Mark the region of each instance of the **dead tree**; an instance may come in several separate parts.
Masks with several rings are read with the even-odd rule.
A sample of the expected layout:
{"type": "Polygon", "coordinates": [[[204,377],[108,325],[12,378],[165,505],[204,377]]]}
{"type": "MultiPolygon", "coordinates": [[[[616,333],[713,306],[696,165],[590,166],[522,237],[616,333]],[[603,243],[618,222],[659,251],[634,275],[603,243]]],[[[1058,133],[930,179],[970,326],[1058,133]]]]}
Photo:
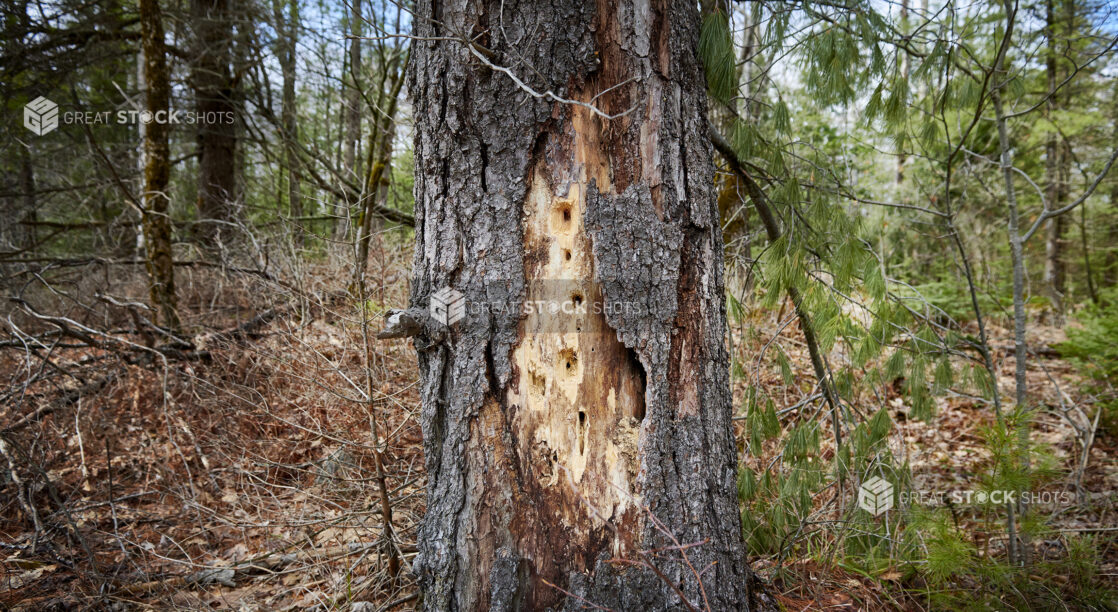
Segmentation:
{"type": "Polygon", "coordinates": [[[700,25],[695,4],[675,2],[596,4],[561,0],[512,6],[506,2],[418,2],[409,90],[414,99],[415,133],[416,256],[410,310],[393,321],[409,321],[419,357],[428,491],[416,562],[427,610],[536,609],[586,603],[627,610],[765,608],[745,559],[735,487],[737,473],[724,333],[723,256],[706,114],[705,86],[696,51],[700,25]],[[448,327],[423,315],[431,301],[456,297],[446,287],[464,295],[466,316],[448,327]],[[549,303],[574,314],[553,318],[549,303]]]}

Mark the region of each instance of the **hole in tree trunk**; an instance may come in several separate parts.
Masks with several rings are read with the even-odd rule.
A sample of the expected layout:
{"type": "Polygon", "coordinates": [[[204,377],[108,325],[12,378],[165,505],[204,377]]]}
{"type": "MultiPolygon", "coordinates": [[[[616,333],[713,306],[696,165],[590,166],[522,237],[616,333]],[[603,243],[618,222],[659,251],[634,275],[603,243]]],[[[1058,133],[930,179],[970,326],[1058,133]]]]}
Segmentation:
{"type": "Polygon", "coordinates": [[[640,392],[637,398],[637,401],[633,409],[634,411],[633,417],[639,421],[643,421],[645,414],[644,394],[647,384],[647,375],[636,353],[633,349],[626,349],[626,353],[630,364],[634,371],[636,371],[640,379],[640,392]]]}
{"type": "Polygon", "coordinates": [[[587,418],[585,412],[580,410],[578,414],[579,424],[578,434],[579,446],[579,454],[585,454],[586,430],[586,422],[587,418]]]}
{"type": "Polygon", "coordinates": [[[572,349],[564,349],[559,354],[558,369],[561,374],[567,377],[573,377],[577,376],[578,367],[578,357],[572,349]]]}

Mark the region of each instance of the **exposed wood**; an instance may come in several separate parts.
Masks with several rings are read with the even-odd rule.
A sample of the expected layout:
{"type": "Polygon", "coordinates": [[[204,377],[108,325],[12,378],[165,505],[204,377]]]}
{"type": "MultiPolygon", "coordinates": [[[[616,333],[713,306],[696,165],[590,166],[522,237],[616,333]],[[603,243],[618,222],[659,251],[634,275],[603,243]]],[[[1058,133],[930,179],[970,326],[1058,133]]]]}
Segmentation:
{"type": "Polygon", "coordinates": [[[588,5],[563,1],[510,8],[502,3],[419,2],[409,90],[415,100],[416,258],[410,305],[424,309],[435,292],[449,286],[463,294],[469,307],[444,340],[418,342],[429,497],[416,564],[428,610],[541,609],[588,602],[614,609],[670,609],[705,605],[716,610],[761,608],[745,561],[735,494],[736,460],[731,434],[722,275],[722,247],[706,121],[703,76],[695,54],[699,28],[696,6],[667,2],[588,5]],[[565,319],[545,316],[525,305],[562,302],[594,305],[565,319]],[[672,549],[672,540],[699,546],[672,549]]]}

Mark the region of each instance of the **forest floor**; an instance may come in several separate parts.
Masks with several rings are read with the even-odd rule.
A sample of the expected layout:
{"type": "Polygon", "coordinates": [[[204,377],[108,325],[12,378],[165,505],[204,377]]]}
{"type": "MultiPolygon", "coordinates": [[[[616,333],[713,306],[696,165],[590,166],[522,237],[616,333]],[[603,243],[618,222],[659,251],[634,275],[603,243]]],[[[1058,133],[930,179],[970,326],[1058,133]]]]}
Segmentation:
{"type": "MultiPolygon", "coordinates": [[[[1028,365],[1027,378],[1031,398],[1040,405],[1028,428],[1030,437],[1052,462],[1036,468],[1046,473],[1036,490],[1044,501],[1033,511],[1044,517],[1043,538],[1030,544],[1032,564],[1051,562],[1033,572],[1058,570],[1062,575],[1043,577],[1046,582],[1065,585],[1074,579],[1060,563],[1068,558],[1068,537],[1085,536],[1092,538],[1099,550],[1098,578],[1112,587],[1118,586],[1118,507],[1118,464],[1115,440],[1087,416],[1097,414],[1080,391],[1082,381],[1073,367],[1051,348],[1066,340],[1061,328],[1040,324],[1030,329],[1031,350],[1039,353],[1028,365]],[[1095,432],[1084,459],[1084,431],[1095,432]]],[[[917,496],[912,504],[948,511],[957,530],[966,533],[980,556],[1005,559],[1007,539],[1002,525],[1004,506],[983,506],[976,502],[993,457],[986,436],[995,423],[994,407],[974,397],[954,394],[938,399],[935,412],[929,420],[914,419],[903,395],[890,388],[886,396],[870,403],[863,417],[869,417],[884,402],[894,425],[889,441],[895,461],[908,464],[912,479],[908,487],[917,496]]],[[[787,610],[876,609],[929,610],[927,593],[934,589],[916,572],[915,576],[898,562],[870,576],[842,558],[840,528],[830,529],[823,546],[804,557],[767,555],[754,561],[754,569],[771,578],[787,610]]],[[[999,387],[1002,398],[1013,398],[1015,365],[1011,327],[988,323],[996,354],[999,387]]],[[[795,344],[795,332],[783,331],[796,380],[815,381],[805,346],[795,344]]],[[[836,503],[833,496],[818,496],[811,519],[823,523],[841,517],[839,505],[856,503],[853,491],[836,503]]],[[[787,391],[779,366],[774,363],[761,367],[760,382],[776,398],[787,391]]],[[[757,470],[771,463],[779,448],[768,445],[759,458],[747,458],[744,464],[757,470]]],[[[983,590],[980,578],[963,576],[958,588],[983,590]]],[[[822,442],[824,458],[833,453],[833,438],[822,442]]],[[[781,415],[782,427],[796,414],[781,415]]],[[[796,405],[796,398],[787,398],[785,405],[796,405]]],[[[746,351],[756,351],[758,346],[746,344],[746,351]]],[[[741,384],[734,393],[744,395],[741,384]]]]}
{"type": "MultiPolygon", "coordinates": [[[[404,340],[381,342],[366,338],[380,327],[380,311],[406,301],[405,266],[398,262],[368,303],[371,331],[362,326],[360,305],[346,297],[335,269],[310,269],[289,292],[277,292],[273,281],[249,278],[224,286],[200,270],[184,286],[215,286],[211,293],[188,294],[182,301],[187,325],[204,330],[191,354],[165,357],[108,343],[96,349],[63,339],[49,349],[49,363],[11,346],[0,352],[0,372],[11,385],[0,407],[4,453],[0,467],[0,609],[150,608],[265,610],[306,609],[388,610],[413,608],[418,594],[410,572],[425,487],[414,349],[404,340]],[[374,458],[382,452],[400,575],[390,576],[381,534],[385,524],[374,458]]],[[[1032,425],[1033,438],[1048,445],[1060,465],[1046,489],[1071,493],[1074,499],[1052,515],[1046,540],[1031,543],[1038,558],[1063,555],[1061,534],[1090,533],[1099,536],[1103,577],[1118,577],[1114,506],[1118,472],[1113,437],[1096,437],[1085,461],[1073,422],[1079,383],[1072,368],[1054,353],[1043,349],[1028,371],[1031,391],[1044,406],[1032,425]]],[[[916,490],[939,491],[976,488],[973,481],[990,459],[979,433],[992,420],[992,409],[972,397],[943,398],[930,422],[912,419],[900,396],[884,398],[894,422],[893,451],[909,461],[916,490]]],[[[924,608],[920,585],[891,570],[875,576],[851,570],[839,552],[795,549],[783,556],[754,557],[754,566],[788,610],[924,608]]],[[[797,405],[812,390],[810,365],[794,324],[780,332],[798,384],[787,387],[778,365],[767,360],[734,384],[738,405],[749,385],[763,386],[781,408],[797,405]]],[[[768,313],[751,317],[752,334],[735,331],[735,352],[755,355],[779,326],[768,313]]],[[[981,513],[969,511],[955,518],[973,525],[980,550],[997,555],[1002,545],[981,513]]],[[[1003,392],[1012,389],[1013,354],[1005,349],[997,354],[1003,392]]],[[[1039,327],[1031,334],[1038,347],[1050,347],[1063,338],[1058,328],[1039,327]]],[[[821,518],[837,516],[833,491],[816,499],[821,518]]],[[[1011,345],[1009,330],[994,326],[995,345],[1011,345]]],[[[773,448],[747,465],[770,461],[773,448]]],[[[795,409],[781,416],[782,422],[799,416],[795,409]]]]}

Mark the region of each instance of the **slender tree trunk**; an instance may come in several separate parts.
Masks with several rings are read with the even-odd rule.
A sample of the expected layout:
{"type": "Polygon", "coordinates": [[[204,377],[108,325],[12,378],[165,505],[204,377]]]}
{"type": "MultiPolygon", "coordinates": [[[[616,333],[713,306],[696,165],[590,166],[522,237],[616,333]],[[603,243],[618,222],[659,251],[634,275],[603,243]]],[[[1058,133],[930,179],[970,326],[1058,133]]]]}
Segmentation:
{"type": "Polygon", "coordinates": [[[351,36],[349,47],[349,68],[347,79],[345,118],[345,134],[343,143],[344,153],[344,168],[349,175],[356,176],[358,156],[357,151],[360,140],[362,98],[361,94],[362,70],[361,37],[362,33],[362,0],[352,0],[350,23],[351,36]]]}
{"type": "MultiPolygon", "coordinates": [[[[740,107],[744,119],[755,124],[759,119],[760,109],[764,103],[764,71],[761,66],[761,46],[760,33],[762,17],[762,6],[758,3],[752,2],[741,9],[745,22],[744,42],[741,59],[741,74],[739,80],[742,85],[744,99],[740,107]]],[[[742,260],[746,263],[745,270],[746,275],[744,288],[747,294],[752,294],[754,285],[753,264],[753,230],[751,223],[752,206],[745,206],[745,197],[740,197],[743,207],[741,214],[742,220],[741,239],[743,243],[741,253],[742,260]]],[[[744,188],[736,175],[734,182],[736,187],[744,188]]]]}
{"type": "MultiPolygon", "coordinates": [[[[379,219],[375,212],[377,206],[387,194],[386,181],[390,168],[396,125],[395,121],[400,94],[404,80],[404,67],[407,62],[407,54],[402,59],[398,56],[383,62],[385,77],[382,81],[387,80],[389,88],[385,93],[382,86],[384,104],[382,114],[375,120],[369,143],[368,170],[358,200],[359,215],[357,225],[355,278],[360,281],[364,279],[372,238],[379,230],[379,219]]],[[[386,54],[392,51],[384,50],[386,54]]]]}
{"type": "MultiPolygon", "coordinates": [[[[238,84],[239,79],[238,75],[243,75],[252,70],[256,63],[260,47],[255,39],[256,35],[256,28],[242,27],[237,27],[233,39],[232,56],[232,70],[235,96],[243,96],[243,91],[238,84]]],[[[253,163],[253,152],[244,146],[234,146],[234,184],[233,201],[238,204],[234,212],[236,217],[248,203],[249,187],[246,180],[246,175],[249,165],[253,163]]],[[[252,15],[248,19],[255,18],[255,9],[242,9],[242,14],[252,15]]],[[[239,129],[241,123],[235,123],[226,127],[233,129],[239,129]]]]}
{"type": "MultiPolygon", "coordinates": [[[[904,150],[900,148],[896,162],[895,184],[899,186],[903,183],[905,174],[905,168],[907,161],[907,157],[904,150]]],[[[901,0],[899,16],[901,31],[907,35],[910,29],[908,21],[909,5],[909,0],[901,0]]],[[[901,63],[901,71],[906,85],[910,74],[910,61],[907,53],[901,53],[899,59],[901,63]]]]}
{"type": "MultiPolygon", "coordinates": [[[[361,37],[363,33],[362,0],[352,0],[350,22],[351,37],[348,51],[349,67],[347,75],[347,88],[344,97],[344,133],[343,144],[344,154],[343,161],[345,174],[354,180],[361,175],[360,162],[360,151],[362,110],[365,106],[362,100],[363,71],[361,37]]],[[[348,231],[348,211],[342,207],[349,203],[338,201],[334,211],[334,235],[336,239],[343,240],[348,231]]]]}
{"type": "MultiPolygon", "coordinates": [[[[1107,235],[1107,248],[1102,286],[1113,287],[1118,286],[1118,172],[1113,172],[1110,178],[1111,184],[1110,193],[1111,221],[1107,235]]],[[[1111,103],[1113,130],[1113,137],[1112,142],[1118,142],[1118,79],[1115,79],[1111,103]]]]}
{"type": "MultiPolygon", "coordinates": [[[[1062,321],[1065,306],[1064,301],[1066,290],[1066,267],[1064,259],[1064,235],[1066,231],[1067,220],[1065,215],[1059,215],[1046,221],[1046,245],[1045,284],[1048,295],[1056,315],[1057,324],[1062,321]]],[[[1057,209],[1061,203],[1060,195],[1064,192],[1058,184],[1053,192],[1052,206],[1057,209]]],[[[1057,177],[1062,176],[1062,172],[1057,171],[1057,177]]],[[[1062,179],[1056,178],[1057,184],[1062,179]]],[[[1063,157],[1058,152],[1057,157],[1063,157]]]]}
{"type": "MultiPolygon", "coordinates": [[[[1066,280],[1062,239],[1066,224],[1065,217],[1061,215],[1048,220],[1046,226],[1045,287],[1058,321],[1062,320],[1066,280]]],[[[1048,208],[1057,209],[1061,207],[1066,189],[1064,184],[1066,153],[1054,125],[1050,125],[1046,142],[1045,187],[1045,196],[1048,208]]],[[[1056,36],[1056,18],[1054,10],[1054,0],[1046,0],[1046,36],[1047,40],[1046,71],[1048,97],[1045,105],[1048,122],[1055,124],[1059,96],[1054,93],[1060,80],[1056,36]]]]}
{"type": "MultiPolygon", "coordinates": [[[[1001,168],[1005,185],[1008,211],[1008,224],[1007,229],[1012,261],[1015,357],[1015,402],[1018,410],[1027,409],[1027,357],[1028,351],[1026,339],[1024,238],[1020,229],[1020,215],[1014,181],[1013,160],[1002,96],[1002,90],[1008,82],[1009,72],[1005,65],[1005,58],[1013,33],[1017,15],[1015,6],[1004,0],[1003,5],[1006,13],[1007,25],[1002,45],[997,57],[992,75],[995,85],[991,91],[991,99],[995,113],[995,119],[998,136],[1001,168]]],[[[1018,542],[1017,517],[1016,508],[1013,503],[1007,503],[1007,524],[1009,561],[1013,564],[1022,563],[1027,565],[1029,560],[1028,539],[1025,534],[1018,542]]],[[[1028,471],[1030,462],[1028,455],[1028,433],[1025,429],[1019,442],[1019,449],[1024,457],[1022,469],[1028,471]]],[[[1026,515],[1028,508],[1027,501],[1020,499],[1021,517],[1026,515]]]]}
{"type": "MultiPolygon", "coordinates": [[[[157,312],[159,324],[176,331],[179,323],[176,307],[171,227],[167,189],[170,175],[169,146],[169,123],[154,120],[144,127],[144,156],[145,160],[142,223],[152,307],[157,312]]],[[[139,7],[146,87],[146,109],[156,117],[160,111],[165,114],[169,110],[170,92],[162,20],[157,0],[141,0],[139,7]]]]}
{"type": "Polygon", "coordinates": [[[36,241],[36,228],[34,224],[37,220],[37,203],[34,170],[29,146],[20,145],[20,190],[22,194],[16,217],[17,223],[13,223],[11,241],[13,246],[20,250],[32,248],[36,241]]]}
{"type": "MultiPolygon", "coordinates": [[[[1025,313],[1025,278],[1023,240],[1020,229],[1019,209],[1014,180],[1012,149],[1009,139],[1008,127],[1001,95],[1008,73],[1005,67],[1004,48],[997,59],[992,78],[999,83],[991,90],[991,99],[995,112],[995,120],[999,143],[1000,163],[1006,194],[1008,213],[1008,224],[1007,229],[1012,262],[1016,372],[1015,370],[1016,404],[1021,407],[1025,407],[1027,394],[1026,377],[1027,349],[1025,335],[1026,318],[1025,313]]],[[[1009,24],[1002,46],[1008,47],[1015,23],[1016,13],[1006,2],[1009,24]]]]}
{"type": "MultiPolygon", "coordinates": [[[[995,109],[1000,148],[1000,163],[1006,188],[1006,197],[1009,211],[1008,232],[1012,264],[1013,292],[1013,313],[1015,348],[1015,400],[1017,408],[1022,409],[1026,406],[1027,396],[1026,374],[1027,370],[1026,318],[1024,304],[1025,279],[1023,245],[1019,224],[1019,215],[1012,170],[1012,157],[1009,146],[1008,133],[1000,91],[995,88],[992,92],[992,99],[995,109]]],[[[1009,558],[1011,564],[1016,564],[1020,558],[1018,546],[1015,509],[1011,502],[1007,507],[1008,516],[1009,558]]],[[[1002,78],[1001,71],[995,71],[995,78],[1002,78]]]]}
{"type": "Polygon", "coordinates": [[[741,59],[742,67],[741,79],[743,99],[742,110],[745,118],[756,123],[765,101],[767,71],[763,64],[761,33],[763,14],[763,6],[757,2],[751,2],[741,9],[745,22],[744,42],[741,59]]]}
{"type": "Polygon", "coordinates": [[[439,290],[448,286],[465,295],[467,314],[446,332],[417,336],[428,491],[416,565],[428,610],[500,610],[578,607],[586,601],[620,610],[765,608],[746,563],[735,489],[736,463],[724,332],[723,257],[708,135],[704,79],[696,54],[699,25],[696,5],[678,2],[588,4],[562,0],[501,10],[504,2],[418,2],[410,90],[415,99],[416,255],[411,300],[414,308],[426,308],[439,290]],[[586,107],[531,96],[509,76],[484,63],[505,67],[536,92],[548,92],[626,116],[607,121],[586,107]],[[574,309],[568,318],[550,316],[548,304],[574,309]]]}
{"type": "Polygon", "coordinates": [[[197,126],[199,158],[198,193],[198,209],[200,225],[197,232],[204,246],[214,246],[220,235],[229,233],[223,222],[236,220],[236,192],[235,151],[237,139],[233,95],[234,86],[230,66],[232,38],[232,23],[228,0],[192,0],[192,14],[196,60],[192,68],[191,79],[195,94],[197,112],[201,118],[197,126]]]}
{"type": "MultiPolygon", "coordinates": [[[[139,122],[137,126],[137,135],[139,142],[137,146],[137,174],[139,182],[138,190],[142,193],[144,189],[145,171],[147,162],[146,149],[146,124],[139,122]]],[[[147,79],[145,73],[146,60],[142,39],[137,53],[136,70],[136,83],[135,88],[139,95],[140,102],[146,110],[147,106],[147,79]]],[[[143,217],[142,212],[137,219],[134,240],[134,253],[137,258],[146,258],[146,249],[143,231],[143,217]]]]}
{"type": "Polygon", "coordinates": [[[287,179],[288,211],[292,221],[294,245],[298,248],[304,244],[304,231],[302,218],[304,214],[301,191],[300,160],[297,149],[298,135],[296,97],[296,51],[299,23],[299,13],[298,0],[273,0],[273,12],[279,39],[277,46],[283,80],[282,91],[281,123],[287,179]],[[285,18],[284,11],[285,3],[289,14],[285,18]]]}
{"type": "Polygon", "coordinates": [[[1001,150],[1000,156],[1009,212],[1008,231],[1012,262],[1014,317],[1015,357],[1016,361],[1015,378],[1015,399],[1018,406],[1025,407],[1027,396],[1026,374],[1027,350],[1025,334],[1026,325],[1025,304],[1025,279],[1023,241],[1020,233],[1018,204],[1013,180],[1012,157],[1009,147],[1008,134],[999,92],[995,90],[992,94],[997,116],[997,125],[1001,150]]]}
{"type": "Polygon", "coordinates": [[[1080,208],[1080,220],[1079,225],[1081,242],[1080,241],[1084,265],[1084,276],[1086,281],[1088,296],[1092,303],[1099,304],[1099,296],[1095,285],[1094,278],[1093,267],[1090,255],[1086,216],[1087,210],[1087,206],[1083,204],[1080,208]]]}

